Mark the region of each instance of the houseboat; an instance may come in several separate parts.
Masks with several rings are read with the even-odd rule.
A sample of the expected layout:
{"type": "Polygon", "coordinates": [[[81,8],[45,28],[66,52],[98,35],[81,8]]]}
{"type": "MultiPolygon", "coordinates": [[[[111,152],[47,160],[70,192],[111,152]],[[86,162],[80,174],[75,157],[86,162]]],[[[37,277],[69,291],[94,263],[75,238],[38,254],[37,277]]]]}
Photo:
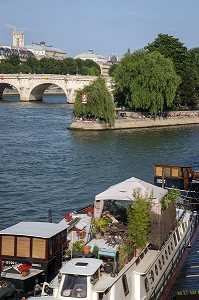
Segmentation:
{"type": "MultiPolygon", "coordinates": [[[[93,207],[93,216],[89,216],[82,212],[70,215],[72,219],[78,219],[79,221],[73,226],[72,220],[68,220],[69,225],[68,229],[69,249],[68,259],[64,263],[58,274],[50,283],[44,282],[40,300],[52,299],[69,300],[79,299],[92,300],[156,300],[160,298],[164,291],[184,252],[189,247],[192,235],[195,231],[197,224],[197,213],[181,208],[177,208],[174,202],[167,203],[163,211],[163,204],[168,197],[168,190],[156,186],[133,177],[111,187],[96,196],[93,207]],[[136,200],[136,194],[139,190],[139,196],[151,201],[150,216],[150,230],[147,235],[147,243],[140,249],[136,249],[137,242],[129,244],[128,236],[129,232],[128,224],[122,222],[119,214],[123,209],[124,205],[130,205],[136,200]],[[111,217],[111,221],[103,232],[102,237],[97,237],[95,229],[95,221],[107,216],[111,217]],[[79,248],[79,252],[75,251],[74,245],[82,240],[86,245],[90,247],[90,254],[84,254],[79,248]],[[126,244],[131,247],[124,253],[126,244]],[[81,236],[81,232],[85,234],[81,236]]],[[[137,240],[141,233],[137,231],[137,240]]],[[[64,220],[59,223],[67,221],[64,220]]]]}
{"type": "Polygon", "coordinates": [[[28,292],[33,291],[36,284],[52,280],[58,272],[62,263],[62,255],[67,243],[67,223],[58,224],[45,222],[21,222],[0,231],[0,256],[3,266],[1,277],[14,285],[17,291],[28,292]]]}

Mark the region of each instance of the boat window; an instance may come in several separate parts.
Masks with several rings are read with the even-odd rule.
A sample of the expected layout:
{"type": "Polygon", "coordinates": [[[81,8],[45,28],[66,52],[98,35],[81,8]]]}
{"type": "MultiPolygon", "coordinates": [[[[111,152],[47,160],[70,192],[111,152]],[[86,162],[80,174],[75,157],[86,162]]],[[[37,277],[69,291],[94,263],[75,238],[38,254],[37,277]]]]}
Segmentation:
{"type": "Polygon", "coordinates": [[[160,258],[159,261],[158,260],[160,271],[162,268],[162,264],[160,258]]]}
{"type": "Polygon", "coordinates": [[[155,265],[155,272],[158,277],[158,268],[156,264],[155,265]]]}
{"type": "Polygon", "coordinates": [[[26,237],[17,237],[17,256],[20,257],[30,257],[30,238],[26,237]]]}
{"type": "Polygon", "coordinates": [[[80,275],[66,274],[64,280],[64,281],[61,292],[61,296],[63,297],[82,298],[86,298],[87,296],[87,277],[85,276],[80,275]]]}
{"type": "Polygon", "coordinates": [[[152,283],[154,280],[154,273],[152,269],[151,271],[151,277],[152,283]]]}
{"type": "Polygon", "coordinates": [[[173,236],[175,247],[177,245],[177,241],[175,233],[174,232],[173,236]]]}
{"type": "Polygon", "coordinates": [[[165,251],[165,256],[168,261],[168,254],[166,249],[165,251]]]}
{"type": "Polygon", "coordinates": [[[46,257],[46,240],[41,238],[33,238],[32,241],[32,258],[34,258],[45,259],[46,257]]]}
{"type": "Polygon", "coordinates": [[[171,249],[173,252],[173,243],[171,241],[171,249]]]}
{"type": "Polygon", "coordinates": [[[170,256],[171,253],[170,246],[168,246],[168,252],[170,256]]]}
{"type": "Polygon", "coordinates": [[[126,274],[125,273],[122,277],[122,280],[125,297],[129,292],[128,282],[127,279],[126,274]]]}
{"type": "Polygon", "coordinates": [[[169,178],[170,178],[170,168],[169,167],[167,168],[168,167],[164,168],[164,177],[169,178]]]}
{"type": "Polygon", "coordinates": [[[1,254],[4,255],[10,256],[14,256],[15,244],[15,237],[13,236],[2,236],[2,237],[1,254]]]}
{"type": "Polygon", "coordinates": [[[162,256],[162,260],[163,266],[165,264],[165,260],[163,254],[162,256]]]}
{"type": "Polygon", "coordinates": [[[145,278],[145,285],[146,293],[149,289],[149,283],[148,278],[145,278]]]}
{"type": "Polygon", "coordinates": [[[180,237],[178,229],[176,231],[178,242],[180,239],[180,237]]]}
{"type": "Polygon", "coordinates": [[[183,234],[185,231],[185,226],[183,222],[182,224],[183,234]]]}

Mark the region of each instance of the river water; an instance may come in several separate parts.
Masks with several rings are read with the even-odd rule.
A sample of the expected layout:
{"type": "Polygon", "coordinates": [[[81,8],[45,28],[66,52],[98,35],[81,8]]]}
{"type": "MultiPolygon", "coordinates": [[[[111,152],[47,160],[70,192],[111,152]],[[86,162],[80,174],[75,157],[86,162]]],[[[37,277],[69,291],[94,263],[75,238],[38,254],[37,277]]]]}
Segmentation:
{"type": "Polygon", "coordinates": [[[131,177],[135,177],[153,183],[154,164],[175,164],[191,166],[199,170],[199,126],[189,126],[152,129],[136,129],[116,131],[93,132],[73,131],[67,129],[72,120],[72,106],[65,103],[65,96],[45,96],[44,102],[36,103],[22,103],[14,101],[16,97],[11,97],[9,101],[0,101],[0,230],[21,221],[48,221],[48,209],[52,210],[53,221],[57,222],[63,218],[64,214],[85,206],[93,202],[95,195],[103,191],[110,186],[131,177]]]}

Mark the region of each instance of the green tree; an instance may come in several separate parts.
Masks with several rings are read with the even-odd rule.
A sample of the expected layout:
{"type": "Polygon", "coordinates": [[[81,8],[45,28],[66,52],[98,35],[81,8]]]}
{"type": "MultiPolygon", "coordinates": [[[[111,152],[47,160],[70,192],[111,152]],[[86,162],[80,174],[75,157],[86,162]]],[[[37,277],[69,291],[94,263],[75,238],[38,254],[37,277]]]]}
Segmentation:
{"type": "Polygon", "coordinates": [[[16,68],[17,73],[20,73],[27,74],[31,73],[31,68],[25,64],[21,63],[23,64],[19,64],[16,68]]]}
{"type": "Polygon", "coordinates": [[[93,115],[109,124],[110,127],[114,126],[115,120],[115,107],[111,94],[108,90],[106,86],[105,81],[102,77],[98,77],[97,79],[88,86],[81,90],[77,92],[77,93],[74,105],[74,115],[76,116],[84,114],[93,114],[93,115]],[[87,103],[82,103],[82,94],[84,94],[84,92],[87,96],[87,103]]]}
{"type": "Polygon", "coordinates": [[[14,55],[10,55],[6,61],[7,62],[13,65],[14,66],[16,66],[20,64],[20,59],[18,55],[12,54],[14,55]]]}
{"type": "Polygon", "coordinates": [[[41,73],[40,61],[34,57],[29,57],[26,62],[23,63],[28,66],[31,70],[31,73],[37,73],[37,74],[41,73]]]}
{"type": "Polygon", "coordinates": [[[150,211],[151,213],[153,195],[152,194],[148,194],[142,195],[141,190],[136,188],[133,192],[133,196],[134,200],[133,200],[131,205],[127,207],[127,217],[128,235],[130,239],[133,243],[135,243],[137,248],[141,248],[145,246],[147,242],[147,235],[149,231],[151,222],[151,218],[150,211]]]}
{"type": "Polygon", "coordinates": [[[183,71],[185,66],[189,64],[189,61],[187,49],[182,42],[180,42],[178,38],[174,38],[173,36],[169,36],[168,34],[158,34],[157,38],[151,43],[147,46],[144,48],[150,52],[154,52],[155,51],[160,53],[165,56],[163,57],[170,58],[173,62],[176,73],[180,75],[183,71]]]}
{"type": "Polygon", "coordinates": [[[116,99],[118,95],[123,96],[124,101],[129,107],[149,110],[151,114],[157,114],[158,111],[162,111],[166,108],[171,106],[174,100],[176,90],[180,82],[180,77],[176,75],[173,66],[172,61],[157,52],[150,53],[144,50],[140,50],[131,54],[127,53],[113,73],[116,85],[116,99]]]}
{"type": "Polygon", "coordinates": [[[12,64],[5,61],[3,62],[1,62],[0,65],[0,73],[5,74],[13,74],[17,73],[16,68],[17,67],[12,65],[12,64]]]}
{"type": "Polygon", "coordinates": [[[117,67],[117,64],[112,64],[109,69],[109,76],[112,76],[113,73],[117,67]]]}
{"type": "Polygon", "coordinates": [[[189,52],[186,46],[176,38],[167,34],[159,34],[158,36],[152,43],[145,47],[149,52],[157,51],[163,55],[167,58],[170,58],[173,62],[175,71],[181,78],[181,82],[176,92],[176,95],[174,103],[176,106],[187,105],[191,106],[196,104],[198,97],[198,85],[199,85],[193,64],[191,62],[189,52]]]}
{"type": "Polygon", "coordinates": [[[101,70],[100,67],[95,61],[88,59],[86,59],[83,63],[84,66],[90,69],[93,74],[93,75],[98,76],[102,75],[101,74],[101,70]]]}

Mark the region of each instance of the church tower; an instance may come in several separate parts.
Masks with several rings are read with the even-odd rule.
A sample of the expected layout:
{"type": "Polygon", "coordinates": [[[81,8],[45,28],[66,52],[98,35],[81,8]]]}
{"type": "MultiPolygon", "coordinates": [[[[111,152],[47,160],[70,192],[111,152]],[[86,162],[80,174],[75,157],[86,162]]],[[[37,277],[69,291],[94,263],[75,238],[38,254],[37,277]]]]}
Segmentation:
{"type": "Polygon", "coordinates": [[[14,26],[13,33],[13,47],[20,48],[24,48],[24,33],[21,31],[17,32],[14,26]]]}

